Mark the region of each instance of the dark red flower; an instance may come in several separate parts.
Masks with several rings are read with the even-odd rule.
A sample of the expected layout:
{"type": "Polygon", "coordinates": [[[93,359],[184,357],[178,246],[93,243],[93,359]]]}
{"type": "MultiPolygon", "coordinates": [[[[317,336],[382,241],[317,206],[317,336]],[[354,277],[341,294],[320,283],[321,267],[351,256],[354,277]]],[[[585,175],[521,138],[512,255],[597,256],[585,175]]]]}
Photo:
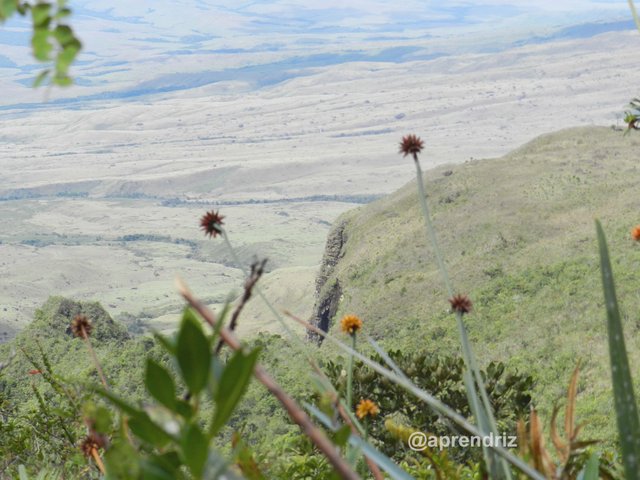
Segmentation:
{"type": "Polygon", "coordinates": [[[421,151],[424,145],[422,140],[414,134],[411,134],[403,137],[400,143],[400,148],[399,153],[403,153],[403,156],[412,155],[416,158],[421,151]]]}
{"type": "Polygon", "coordinates": [[[472,303],[468,296],[462,294],[458,294],[453,296],[449,301],[454,312],[459,312],[462,314],[469,313],[472,308],[472,303]]]}
{"type": "Polygon", "coordinates": [[[217,212],[212,210],[208,212],[202,217],[200,221],[201,227],[205,232],[205,234],[213,238],[222,233],[222,227],[223,223],[222,221],[224,217],[217,212]]]}
{"type": "Polygon", "coordinates": [[[74,336],[81,338],[89,337],[91,335],[93,327],[90,320],[84,315],[79,314],[73,320],[71,324],[71,331],[74,336]]]}
{"type": "Polygon", "coordinates": [[[83,440],[80,444],[80,449],[86,457],[91,457],[100,449],[106,448],[107,441],[106,437],[96,432],[90,432],[83,440]]]}

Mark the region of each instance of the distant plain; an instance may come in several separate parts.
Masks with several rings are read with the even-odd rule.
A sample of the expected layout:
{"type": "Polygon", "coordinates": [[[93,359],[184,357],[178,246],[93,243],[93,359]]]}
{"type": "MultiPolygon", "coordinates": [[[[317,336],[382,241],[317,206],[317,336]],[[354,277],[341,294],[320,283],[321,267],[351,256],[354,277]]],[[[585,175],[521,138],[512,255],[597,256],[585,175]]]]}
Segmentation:
{"type": "MultiPolygon", "coordinates": [[[[502,155],[540,134],[577,125],[619,125],[626,103],[636,94],[636,54],[640,36],[634,31],[616,31],[580,39],[557,39],[490,52],[471,52],[410,61],[361,61],[305,68],[303,73],[256,89],[231,80],[120,99],[103,98],[63,104],[12,105],[4,100],[0,127],[0,342],[28,323],[35,308],[53,294],[100,301],[116,317],[141,319],[146,327],[171,328],[182,303],[173,286],[176,274],[185,279],[199,296],[219,307],[232,291],[239,292],[243,277],[219,239],[207,240],[198,227],[198,218],[209,208],[220,208],[230,235],[246,265],[256,256],[269,258],[270,271],[263,285],[278,306],[308,317],[312,308],[314,276],[331,222],[342,212],[370,199],[393,192],[413,177],[412,163],[397,154],[397,142],[405,133],[416,133],[426,139],[425,163],[428,167],[502,155]]],[[[242,326],[245,332],[279,329],[259,308],[253,307],[242,326]]]]}

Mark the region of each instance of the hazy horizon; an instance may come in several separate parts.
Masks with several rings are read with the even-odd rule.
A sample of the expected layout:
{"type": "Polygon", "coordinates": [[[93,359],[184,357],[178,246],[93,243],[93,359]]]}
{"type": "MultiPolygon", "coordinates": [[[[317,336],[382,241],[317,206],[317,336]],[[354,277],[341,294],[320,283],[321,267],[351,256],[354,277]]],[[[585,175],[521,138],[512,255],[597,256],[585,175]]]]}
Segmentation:
{"type": "MultiPolygon", "coordinates": [[[[429,59],[467,52],[499,51],[514,46],[566,38],[586,38],[602,32],[634,28],[626,4],[618,1],[538,2],[534,5],[496,0],[441,2],[407,2],[400,6],[372,0],[348,2],[256,1],[237,5],[233,2],[187,1],[169,3],[112,1],[107,4],[91,0],[72,2],[74,13],[71,22],[85,46],[72,70],[76,85],[71,89],[50,91],[47,98],[52,101],[67,99],[97,100],[134,98],[143,95],[188,89],[223,82],[241,83],[242,91],[273,85],[294,77],[306,74],[313,68],[357,61],[400,62],[429,59]]],[[[13,19],[0,29],[0,86],[5,94],[0,100],[0,107],[18,109],[43,103],[43,91],[30,88],[37,71],[45,67],[31,59],[29,48],[30,24],[24,19],[13,19]]]]}

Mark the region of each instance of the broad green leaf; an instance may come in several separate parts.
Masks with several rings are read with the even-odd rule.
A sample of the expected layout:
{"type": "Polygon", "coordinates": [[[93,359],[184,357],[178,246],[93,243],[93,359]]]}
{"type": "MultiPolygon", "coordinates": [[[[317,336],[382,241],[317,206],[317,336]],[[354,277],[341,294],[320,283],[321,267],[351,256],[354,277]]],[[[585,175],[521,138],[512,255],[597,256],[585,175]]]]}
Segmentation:
{"type": "Polygon", "coordinates": [[[131,417],[128,422],[129,427],[134,434],[140,439],[149,444],[159,448],[165,447],[173,438],[163,429],[152,421],[146,412],[131,417]]]}
{"type": "Polygon", "coordinates": [[[62,7],[64,8],[60,8],[54,16],[54,19],[59,20],[61,20],[70,16],[72,12],[70,11],[72,10],[66,7],[62,7]]]}
{"type": "Polygon", "coordinates": [[[105,462],[108,473],[109,480],[122,480],[135,479],[139,478],[140,469],[138,461],[138,454],[131,444],[125,439],[117,437],[111,443],[105,454],[105,462]]]}
{"type": "Polygon", "coordinates": [[[32,16],[33,23],[34,27],[47,27],[51,20],[50,14],[51,10],[51,4],[47,3],[39,3],[31,8],[32,16]]]}
{"type": "Polygon", "coordinates": [[[175,410],[176,404],[176,390],[174,382],[171,376],[167,370],[152,359],[148,357],[147,361],[145,377],[145,385],[150,394],[160,403],[171,410],[175,410]]]}
{"type": "Polygon", "coordinates": [[[599,456],[597,452],[594,452],[590,457],[586,465],[582,471],[578,475],[577,480],[599,480],[599,456]]]}
{"type": "Polygon", "coordinates": [[[169,468],[162,462],[155,459],[150,459],[141,461],[142,477],[143,480],[175,480],[175,471],[169,468]]]}
{"type": "Polygon", "coordinates": [[[209,447],[209,441],[204,434],[196,424],[191,424],[187,426],[182,439],[182,455],[186,464],[195,478],[200,478],[207,460],[209,447]]]}
{"type": "Polygon", "coordinates": [[[0,0],[0,21],[3,21],[11,16],[16,12],[17,8],[17,0],[0,0]]]}
{"type": "Polygon", "coordinates": [[[621,451],[627,480],[640,480],[640,423],[623,333],[623,329],[616,294],[612,270],[605,235],[600,222],[596,220],[596,225],[601,264],[601,270],[607,317],[607,324],[614,399],[621,451]]]}
{"type": "Polygon", "coordinates": [[[344,426],[337,430],[331,437],[333,444],[339,447],[343,448],[347,443],[351,434],[351,429],[348,425],[344,425],[344,426]]]}
{"type": "Polygon", "coordinates": [[[52,34],[61,46],[65,46],[75,39],[72,29],[66,25],[57,25],[55,29],[53,30],[52,34]]]}
{"type": "Polygon", "coordinates": [[[112,403],[117,407],[124,413],[131,416],[136,416],[144,412],[130,404],[116,395],[107,390],[105,390],[99,387],[93,387],[94,391],[99,395],[103,397],[112,403]]]}
{"type": "Polygon", "coordinates": [[[25,467],[23,466],[25,465],[19,465],[18,469],[19,475],[20,480],[29,480],[29,477],[25,467]]]}
{"type": "Polygon", "coordinates": [[[187,420],[189,420],[193,417],[194,413],[193,407],[188,402],[181,399],[177,399],[174,411],[187,420]]]}
{"type": "Polygon", "coordinates": [[[71,78],[67,75],[55,75],[53,79],[53,83],[58,86],[65,87],[72,85],[73,82],[71,78]]]}
{"type": "Polygon", "coordinates": [[[216,408],[210,432],[211,436],[215,435],[226,423],[231,416],[242,396],[245,392],[250,381],[259,353],[259,349],[255,349],[246,355],[242,350],[236,351],[225,367],[216,392],[215,397],[216,408]]]}
{"type": "Polygon", "coordinates": [[[81,47],[80,43],[75,39],[63,45],[63,50],[59,53],[56,59],[56,68],[59,73],[66,73],[70,65],[80,51],[81,47]]]}
{"type": "Polygon", "coordinates": [[[158,342],[164,347],[167,352],[173,356],[176,356],[177,349],[175,340],[165,336],[158,332],[153,332],[153,335],[158,342]]]}
{"type": "Polygon", "coordinates": [[[184,381],[188,388],[191,394],[196,395],[201,392],[207,383],[209,375],[211,354],[210,350],[210,346],[199,321],[192,309],[186,309],[183,316],[177,340],[177,359],[184,381]]]}
{"type": "Polygon", "coordinates": [[[33,53],[35,58],[40,61],[48,61],[53,47],[52,46],[49,41],[49,32],[47,28],[39,27],[35,28],[32,36],[32,43],[33,53]]]}

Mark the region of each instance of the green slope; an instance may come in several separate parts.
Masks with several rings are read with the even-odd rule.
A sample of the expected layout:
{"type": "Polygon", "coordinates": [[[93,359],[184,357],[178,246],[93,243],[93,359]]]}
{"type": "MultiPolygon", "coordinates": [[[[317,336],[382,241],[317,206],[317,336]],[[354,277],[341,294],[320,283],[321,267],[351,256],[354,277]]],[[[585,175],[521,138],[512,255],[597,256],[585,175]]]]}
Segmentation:
{"type": "MultiPolygon", "coordinates": [[[[455,288],[470,295],[475,309],[467,319],[470,336],[481,363],[499,359],[536,377],[536,398],[548,421],[551,403],[565,396],[567,382],[579,358],[583,363],[578,409],[579,419],[589,421],[588,433],[601,438],[613,439],[613,426],[605,316],[600,280],[594,218],[600,218],[608,234],[635,378],[640,378],[640,267],[640,245],[631,240],[630,229],[640,222],[638,187],[640,176],[637,153],[640,140],[609,128],[573,128],[538,138],[502,158],[441,167],[426,172],[426,188],[435,223],[455,288]]],[[[335,225],[318,283],[320,298],[316,307],[335,314],[329,327],[337,334],[336,320],[346,313],[356,313],[365,320],[366,331],[389,348],[420,349],[445,354],[459,351],[456,327],[431,249],[426,242],[414,181],[389,197],[344,214],[335,225]]],[[[421,161],[428,166],[428,142],[421,161]]],[[[314,321],[320,324],[322,315],[318,310],[314,321]]],[[[412,160],[407,159],[407,169],[413,169],[412,160]]]]}

